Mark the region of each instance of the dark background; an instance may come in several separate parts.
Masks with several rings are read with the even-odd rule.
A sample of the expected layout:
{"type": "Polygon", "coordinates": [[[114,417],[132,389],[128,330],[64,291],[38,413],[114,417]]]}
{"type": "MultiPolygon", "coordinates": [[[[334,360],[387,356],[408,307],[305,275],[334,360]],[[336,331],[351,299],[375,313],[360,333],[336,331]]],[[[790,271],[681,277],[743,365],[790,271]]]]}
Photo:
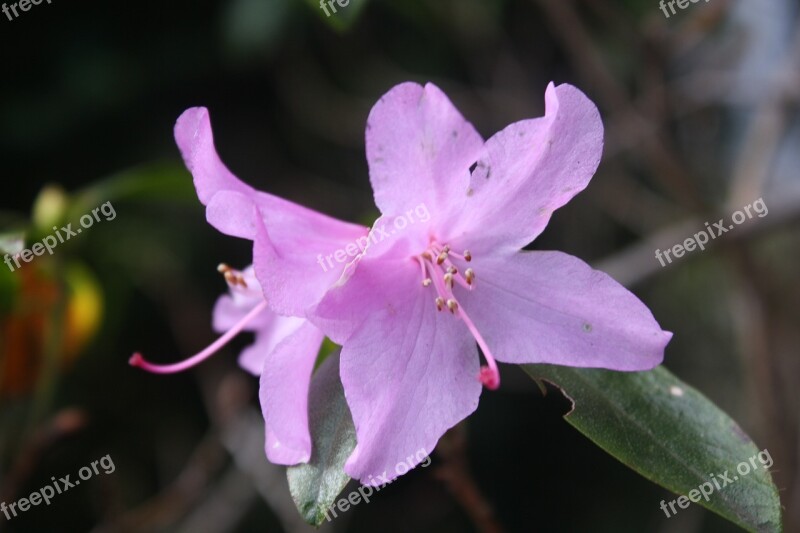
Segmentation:
{"type": "MultiPolygon", "coordinates": [[[[245,440],[229,438],[230,421],[256,407],[257,380],[238,370],[234,361],[245,336],[209,362],[186,374],[161,378],[132,370],[125,363],[135,349],[168,361],[193,353],[212,340],[210,308],[226,286],[214,269],[221,260],[241,268],[250,262],[249,243],[223,237],[207,224],[171,136],[173,123],[184,109],[197,105],[209,107],[220,156],[237,175],[254,186],[341,218],[368,223],[375,216],[364,153],[363,129],[370,107],[390,87],[405,80],[436,82],[486,138],[512,121],[542,115],[546,83],[574,83],[599,105],[606,128],[605,158],[589,188],[556,214],[535,248],[564,250],[609,272],[647,302],[663,328],[674,332],[664,364],[734,417],[773,458],[789,531],[800,531],[798,276],[800,41],[797,3],[787,0],[698,2],[666,19],[655,1],[569,0],[357,0],[328,20],[314,2],[275,0],[116,2],[52,0],[9,21],[0,14],[0,233],[23,227],[33,243],[58,220],[68,221],[109,200],[118,214],[14,273],[0,267],[0,498],[8,503],[109,453],[117,468],[9,522],[0,517],[0,531],[303,531],[289,499],[283,470],[242,449],[245,440]],[[652,255],[763,196],[770,215],[744,222],[705,252],[694,252],[663,269],[652,255]]],[[[478,531],[480,522],[444,478],[449,463],[466,453],[468,472],[503,531],[736,531],[735,527],[695,505],[667,520],[658,503],[674,498],[605,454],[561,419],[569,406],[556,390],[544,397],[518,369],[505,366],[503,388],[484,393],[478,411],[447,438],[429,468],[416,470],[325,527],[327,531],[478,531]]],[[[261,450],[258,431],[251,447],[261,450]]]]}

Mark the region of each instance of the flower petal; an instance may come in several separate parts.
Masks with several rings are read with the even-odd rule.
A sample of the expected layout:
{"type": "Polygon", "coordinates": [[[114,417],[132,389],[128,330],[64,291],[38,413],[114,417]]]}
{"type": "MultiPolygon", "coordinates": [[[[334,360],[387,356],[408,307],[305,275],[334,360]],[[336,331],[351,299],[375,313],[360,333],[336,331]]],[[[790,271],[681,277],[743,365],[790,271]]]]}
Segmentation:
{"type": "MultiPolygon", "coordinates": [[[[213,329],[219,333],[223,333],[235,326],[251,311],[263,301],[263,293],[254,273],[253,266],[248,266],[240,272],[247,287],[229,285],[229,292],[218,298],[212,313],[213,329]]],[[[256,331],[271,327],[275,315],[268,312],[262,312],[250,321],[245,327],[244,331],[256,331]]]]}
{"type": "Polygon", "coordinates": [[[354,225],[316,223],[308,225],[307,220],[296,220],[294,224],[287,218],[273,218],[268,214],[261,213],[254,218],[256,231],[253,250],[255,272],[271,308],[279,314],[298,316],[305,316],[306,309],[319,301],[328,289],[338,281],[347,265],[360,251],[359,244],[366,242],[368,228],[354,225]]]}
{"type": "Polygon", "coordinates": [[[410,260],[406,268],[398,269],[392,274],[393,285],[381,298],[380,309],[371,314],[342,347],[340,372],[345,393],[355,423],[358,444],[345,465],[345,472],[365,484],[376,485],[395,478],[420,462],[434,447],[444,432],[472,413],[477,407],[481,389],[478,379],[479,363],[476,345],[463,323],[450,313],[437,311],[433,301],[433,292],[420,286],[416,265],[410,260]]]}
{"type": "Polygon", "coordinates": [[[508,258],[473,258],[476,283],[472,292],[456,287],[456,296],[486,340],[497,360],[510,363],[547,363],[580,367],[596,367],[626,371],[648,370],[663,362],[664,348],[673,334],[662,330],[647,307],[634,295],[603,272],[594,270],[578,258],[558,252],[521,252],[508,258]]]}
{"type": "Polygon", "coordinates": [[[463,197],[469,182],[469,167],[476,160],[483,145],[483,140],[471,124],[467,122],[439,88],[429,83],[424,87],[410,82],[395,86],[376,103],[369,115],[366,132],[366,149],[371,181],[377,206],[384,215],[400,215],[423,204],[434,214],[451,204],[452,198],[463,197]]]}
{"type": "Polygon", "coordinates": [[[219,190],[230,190],[248,194],[252,193],[253,189],[242,182],[227,169],[218,156],[215,148],[208,110],[202,106],[188,109],[178,118],[174,130],[174,135],[187,167],[192,174],[199,199],[205,206],[219,190]]]}
{"type": "Polygon", "coordinates": [[[489,139],[472,175],[467,201],[448,224],[450,234],[446,242],[469,248],[474,253],[514,253],[535,239],[545,228],[553,211],[567,203],[571,198],[586,187],[600,162],[603,144],[603,126],[597,108],[582,92],[570,85],[554,87],[551,82],[546,91],[546,113],[544,117],[521,121],[510,125],[489,139]]]}
{"type": "Polygon", "coordinates": [[[282,342],[289,337],[299,332],[308,323],[305,319],[297,317],[286,317],[273,314],[265,311],[266,315],[271,316],[271,323],[266,327],[257,331],[255,343],[243,350],[238,359],[239,365],[244,369],[254,375],[259,375],[269,354],[282,342]]]}
{"type": "Polygon", "coordinates": [[[308,423],[308,396],[310,382],[317,356],[324,337],[323,333],[308,322],[304,320],[301,326],[281,341],[265,358],[261,374],[259,395],[266,426],[266,438],[265,451],[269,460],[276,464],[290,465],[309,461],[311,453],[311,438],[308,423]]]}
{"type": "Polygon", "coordinates": [[[275,241],[281,246],[318,246],[316,253],[332,253],[339,248],[339,244],[352,242],[366,231],[361,226],[344,222],[270,194],[257,191],[234,176],[221,161],[216,151],[208,111],[204,108],[191,108],[182,114],[175,125],[175,137],[187,167],[191,171],[199,199],[207,208],[207,221],[223,233],[252,240],[255,234],[254,213],[253,206],[257,206],[275,241]]]}
{"type": "MultiPolygon", "coordinates": [[[[387,308],[395,298],[402,297],[404,291],[412,291],[421,285],[418,266],[411,260],[376,259],[366,255],[350,265],[344,277],[332,287],[309,313],[308,318],[334,342],[343,346],[353,333],[371,316],[387,308]],[[406,279],[408,275],[409,285],[401,286],[399,279],[406,279]]],[[[429,293],[429,298],[433,301],[434,295],[429,293]]]]}

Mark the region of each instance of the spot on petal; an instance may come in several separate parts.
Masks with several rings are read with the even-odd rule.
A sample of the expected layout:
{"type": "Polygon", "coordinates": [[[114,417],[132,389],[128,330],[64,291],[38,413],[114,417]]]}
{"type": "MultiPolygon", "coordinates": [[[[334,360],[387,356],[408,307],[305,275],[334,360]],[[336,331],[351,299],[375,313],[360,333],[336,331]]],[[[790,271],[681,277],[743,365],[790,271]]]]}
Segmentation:
{"type": "Polygon", "coordinates": [[[466,192],[466,194],[469,198],[470,197],[472,196],[474,192],[472,188],[470,187],[469,187],[466,192]]]}
{"type": "Polygon", "coordinates": [[[591,324],[587,323],[584,323],[583,326],[583,330],[588,333],[592,331],[592,327],[591,324]]]}

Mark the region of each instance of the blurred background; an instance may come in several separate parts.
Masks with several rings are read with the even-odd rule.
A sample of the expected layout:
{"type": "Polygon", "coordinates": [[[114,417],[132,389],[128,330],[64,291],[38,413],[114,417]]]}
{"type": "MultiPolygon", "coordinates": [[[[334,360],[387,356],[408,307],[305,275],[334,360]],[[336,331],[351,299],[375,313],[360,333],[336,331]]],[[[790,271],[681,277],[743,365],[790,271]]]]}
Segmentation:
{"type": "MultiPolygon", "coordinates": [[[[485,138],[515,120],[542,115],[544,90],[549,80],[579,86],[600,108],[606,128],[605,157],[589,188],[557,213],[533,248],[563,250],[609,272],[648,304],[664,329],[674,332],[664,364],[727,411],[774,459],[773,475],[785,507],[786,531],[800,531],[800,279],[800,30],[797,1],[769,0],[699,2],[666,17],[655,0],[354,0],[329,18],[313,0],[178,0],[170,2],[68,2],[52,0],[10,19],[0,14],[0,248],[31,244],[110,200],[117,214],[14,271],[0,265],[0,501],[11,502],[108,454],[116,467],[11,521],[0,518],[0,532],[307,531],[289,497],[285,471],[265,461],[256,380],[237,368],[236,355],[249,340],[245,334],[212,360],[182,375],[158,377],[127,367],[129,354],[138,349],[158,361],[177,361],[212,341],[211,308],[226,286],[215,266],[223,261],[240,268],[250,263],[250,244],[222,236],[209,226],[171,136],[174,121],[187,106],[209,107],[220,156],[236,174],[254,186],[340,218],[368,223],[376,216],[364,157],[364,125],[371,105],[394,84],[408,80],[439,84],[485,138]],[[769,215],[748,220],[700,250],[662,267],[654,255],[762,197],[769,215]]],[[[478,412],[443,438],[429,467],[416,470],[321,528],[325,532],[608,531],[733,532],[737,528],[696,505],[667,520],[658,503],[671,496],[602,452],[561,419],[569,405],[557,391],[546,396],[517,368],[505,366],[503,388],[483,394],[478,412]]]]}

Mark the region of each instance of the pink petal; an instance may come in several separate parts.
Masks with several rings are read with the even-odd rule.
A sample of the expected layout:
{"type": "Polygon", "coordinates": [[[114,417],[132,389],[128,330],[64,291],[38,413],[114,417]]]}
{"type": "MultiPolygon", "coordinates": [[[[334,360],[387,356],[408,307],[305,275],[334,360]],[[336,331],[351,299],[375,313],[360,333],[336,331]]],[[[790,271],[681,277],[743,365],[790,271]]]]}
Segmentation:
{"type": "MultiPolygon", "coordinates": [[[[392,259],[374,259],[368,255],[348,269],[349,278],[346,283],[342,282],[335,284],[309,313],[309,318],[334,342],[343,346],[350,337],[370,316],[386,309],[399,290],[404,291],[412,291],[422,286],[417,264],[408,258],[400,260],[392,259]],[[410,285],[400,287],[400,282],[396,272],[405,272],[412,264],[418,278],[410,280],[410,285]]],[[[433,295],[429,294],[432,303],[433,295]]]]}
{"type": "Polygon", "coordinates": [[[265,451],[269,460],[276,464],[290,465],[309,461],[311,453],[311,438],[308,423],[308,396],[311,377],[324,334],[305,320],[303,325],[285,338],[266,356],[261,374],[259,395],[266,427],[266,440],[265,451]]]}
{"type": "MultiPolygon", "coordinates": [[[[240,366],[247,371],[254,375],[259,375],[269,354],[275,349],[277,345],[304,328],[308,323],[305,319],[294,317],[286,317],[272,314],[265,311],[272,319],[268,327],[256,331],[256,340],[254,344],[244,349],[241,353],[238,360],[240,366]]],[[[319,345],[315,349],[318,351],[319,345]]]]}
{"type": "Polygon", "coordinates": [[[213,195],[220,190],[230,190],[249,194],[253,192],[252,188],[242,182],[227,169],[218,156],[215,148],[208,110],[203,107],[189,108],[178,118],[174,130],[174,135],[187,167],[193,175],[198,197],[204,205],[208,203],[213,195]]]}
{"type": "MultiPolygon", "coordinates": [[[[424,289],[419,283],[417,265],[412,261],[392,272],[392,282],[380,299],[379,309],[370,315],[342,348],[340,372],[347,400],[355,424],[358,444],[345,465],[345,472],[365,484],[376,485],[401,475],[424,459],[445,432],[476,409],[481,390],[478,380],[479,362],[475,343],[462,323],[453,315],[436,310],[431,292],[424,289]]],[[[368,271],[359,271],[359,278],[364,278],[368,271]]]]}
{"type": "Polygon", "coordinates": [[[328,289],[340,279],[346,265],[354,260],[360,249],[358,243],[365,239],[368,229],[361,226],[325,224],[320,221],[315,225],[307,225],[302,220],[294,224],[285,224],[287,219],[279,220],[263,214],[255,217],[256,231],[253,250],[255,271],[271,309],[280,314],[298,316],[305,316],[306,309],[319,301],[328,289]],[[270,223],[268,230],[262,219],[270,223]],[[341,262],[336,257],[344,257],[341,262]],[[342,252],[337,256],[337,250],[342,252]]]}
{"type": "MultiPolygon", "coordinates": [[[[263,301],[263,293],[254,274],[253,267],[251,266],[241,271],[242,276],[247,285],[246,289],[238,286],[229,288],[229,292],[219,297],[212,313],[213,329],[219,333],[223,333],[236,325],[251,311],[263,301]]],[[[270,327],[276,315],[266,312],[262,312],[248,323],[244,331],[255,331],[270,327]]]]}
{"type": "Polygon", "coordinates": [[[315,253],[331,253],[366,233],[365,227],[344,222],[278,197],[255,190],[235,177],[220,160],[215,148],[208,111],[204,108],[193,108],[184,112],[175,125],[175,136],[187,167],[192,172],[199,199],[207,208],[207,220],[216,228],[226,234],[253,240],[255,234],[254,211],[253,206],[257,206],[275,241],[278,246],[315,246],[315,253]]]}
{"type": "MultiPolygon", "coordinates": [[[[255,342],[243,350],[239,357],[239,364],[243,369],[256,376],[260,375],[266,358],[280,342],[298,331],[308,322],[303,318],[279,316],[267,310],[262,312],[245,326],[245,331],[251,331],[256,333],[255,342]]],[[[219,333],[223,333],[237,324],[257,305],[261,303],[264,297],[260,286],[254,276],[252,266],[241,272],[249,288],[233,287],[230,294],[226,294],[217,299],[213,312],[213,329],[219,333]]]]}
{"type": "Polygon", "coordinates": [[[478,254],[515,252],[534,240],[546,226],[553,211],[562,206],[587,186],[601,159],[603,143],[603,127],[597,107],[575,87],[566,84],[555,87],[551,82],[546,91],[546,115],[541,118],[521,121],[510,125],[489,139],[472,175],[466,203],[447,225],[449,233],[445,240],[478,254]]]}
{"type": "Polygon", "coordinates": [[[366,148],[371,180],[377,206],[384,215],[400,215],[424,203],[435,214],[451,204],[453,198],[464,196],[469,180],[469,166],[476,160],[483,145],[483,140],[471,124],[466,121],[439,88],[429,83],[424,87],[410,82],[395,86],[374,105],[367,121],[366,148]]]}
{"type": "Polygon", "coordinates": [[[560,252],[521,252],[506,258],[473,258],[476,277],[475,287],[471,292],[456,286],[456,296],[484,337],[497,360],[510,363],[547,363],[580,367],[596,367],[626,371],[648,370],[663,362],[664,349],[673,334],[662,330],[647,307],[634,295],[603,272],[594,270],[579,259],[560,252]]]}

